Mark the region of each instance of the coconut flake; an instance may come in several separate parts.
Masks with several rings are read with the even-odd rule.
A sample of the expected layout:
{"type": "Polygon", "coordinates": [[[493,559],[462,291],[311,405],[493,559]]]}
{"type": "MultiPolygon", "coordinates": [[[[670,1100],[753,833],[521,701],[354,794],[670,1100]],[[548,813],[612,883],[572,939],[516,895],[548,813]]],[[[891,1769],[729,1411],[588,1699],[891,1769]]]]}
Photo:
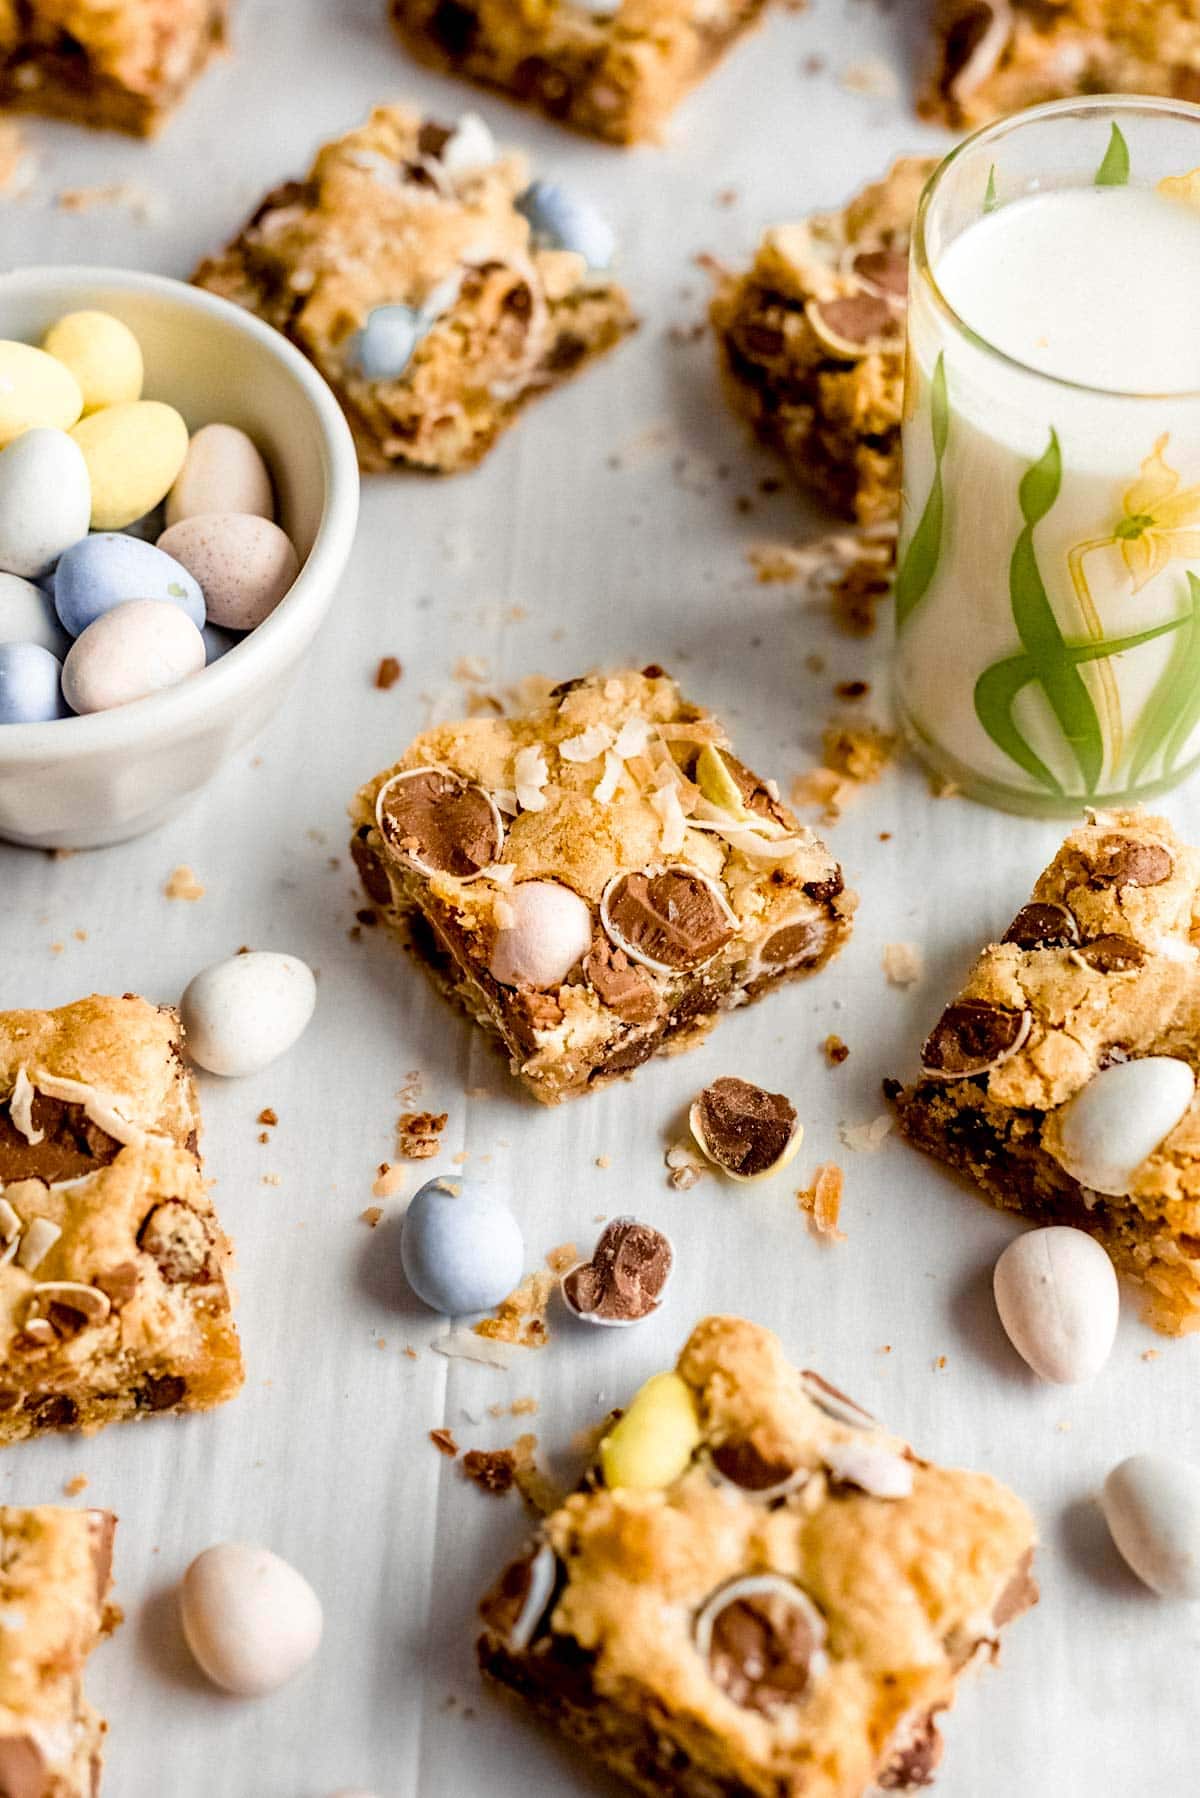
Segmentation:
{"type": "Polygon", "coordinates": [[[515,789],[500,788],[493,790],[492,796],[499,811],[508,816],[516,816],[521,808],[515,789]]]}
{"type": "Polygon", "coordinates": [[[650,796],[650,803],[661,820],[661,847],[664,854],[671,855],[679,853],[683,848],[686,836],[686,825],[677,790],[673,785],[660,788],[650,796]]]}
{"type": "Polygon", "coordinates": [[[511,1368],[515,1346],[496,1339],[479,1337],[469,1330],[457,1329],[435,1339],[429,1344],[432,1350],[447,1358],[458,1359],[503,1369],[511,1368]]]}
{"type": "Polygon", "coordinates": [[[589,726],[575,736],[562,740],[557,747],[561,758],[572,763],[586,763],[596,759],[614,744],[615,736],[610,726],[600,723],[589,726]]]}
{"type": "Polygon", "coordinates": [[[893,1120],[890,1114],[884,1113],[867,1122],[851,1125],[845,1124],[839,1125],[839,1135],[845,1146],[856,1152],[876,1153],[893,1127],[893,1120]]]}
{"type": "Polygon", "coordinates": [[[652,727],[647,719],[635,715],[626,720],[617,734],[613,747],[616,754],[623,759],[642,754],[646,749],[650,739],[652,727]]]}
{"type": "Polygon", "coordinates": [[[44,1141],[44,1132],[33,1127],[32,1108],[36,1090],[25,1067],[21,1066],[17,1072],[9,1103],[9,1113],[12,1124],[32,1147],[44,1141]]]}
{"type": "Polygon", "coordinates": [[[516,754],[514,764],[515,793],[519,806],[528,811],[539,811],[545,808],[546,800],[544,790],[549,777],[549,771],[541,746],[531,745],[520,749],[516,754]]]}
{"type": "Polygon", "coordinates": [[[604,762],[604,771],[601,778],[593,790],[593,796],[599,803],[608,804],[614,796],[624,772],[624,764],[615,748],[605,751],[604,762]]]}

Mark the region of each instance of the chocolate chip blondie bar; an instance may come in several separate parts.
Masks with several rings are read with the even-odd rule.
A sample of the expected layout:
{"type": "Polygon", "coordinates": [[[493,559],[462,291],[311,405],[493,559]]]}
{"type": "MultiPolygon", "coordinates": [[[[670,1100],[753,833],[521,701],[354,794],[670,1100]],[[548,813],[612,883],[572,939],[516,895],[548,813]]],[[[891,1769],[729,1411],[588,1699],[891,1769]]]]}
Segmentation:
{"type": "Polygon", "coordinates": [[[971,126],[1036,103],[1082,94],[1127,92],[1200,100],[1200,3],[1196,0],[938,0],[934,18],[934,52],[920,111],[955,128],[971,126]]]}
{"type": "Polygon", "coordinates": [[[1090,1232],[1102,1242],[1119,1269],[1144,1283],[1149,1321],[1172,1334],[1200,1327],[1200,1105],[1195,1102],[1196,1071],[1200,1068],[1200,853],[1180,843],[1167,820],[1132,811],[1098,814],[1070,835],[999,942],[988,947],[924,1044],[920,1077],[907,1089],[894,1089],[903,1131],[915,1144],[971,1176],[991,1202],[1041,1224],[1064,1223],[1090,1232]]]}
{"type": "MultiPolygon", "coordinates": [[[[377,107],[365,125],[322,147],[308,176],[269,193],[231,245],[199,267],[193,280],[263,318],[285,334],[313,361],[333,388],[351,424],[365,469],[405,465],[448,473],[477,463],[525,404],[622,340],[635,323],[626,293],[586,257],[606,262],[613,244],[604,222],[588,217],[590,229],[557,231],[546,224],[545,184],[531,184],[523,156],[499,153],[482,121],[469,116],[450,129],[401,106],[377,107]]],[[[566,208],[552,209],[561,226],[566,208]]],[[[578,202],[568,219],[578,226],[578,202]]]]}
{"type": "Polygon", "coordinates": [[[905,158],[841,209],[768,230],[748,273],[721,276],[710,309],[728,401],[764,444],[784,458],[797,481],[813,490],[839,513],[866,525],[893,518],[899,509],[900,455],[909,238],[917,200],[937,159],[905,158]]]}
{"type": "Polygon", "coordinates": [[[993,1655],[1002,1628],[1035,1601],[1032,1519],[1018,1499],[987,1475],[943,1469],[922,1459],[818,1375],[791,1367],[772,1333],[733,1317],[709,1317],[696,1326],[673,1371],[649,1380],[600,1446],[598,1463],[484,1600],[478,1654],[484,1671],[646,1794],[684,1798],[860,1798],[870,1790],[901,1791],[928,1784],[943,1746],[936,1725],[970,1662],[993,1655]]]}
{"type": "Polygon", "coordinates": [[[0,1506],[0,1661],[0,1792],[11,1798],[99,1798],[105,1721],[89,1705],[83,1693],[83,1671],[96,1644],[119,1622],[119,1613],[108,1603],[115,1517],[106,1511],[43,1506],[24,1508],[0,1506]]]}
{"type": "Polygon", "coordinates": [[[138,1414],[211,1408],[235,1395],[244,1377],[225,1276],[232,1253],[210,1203],[198,1156],[199,1115],[193,1083],[181,1057],[180,1025],[174,1012],[130,995],[121,998],[94,996],[54,1011],[0,1012],[0,1445],[51,1429],[94,1429],[138,1414]]]}
{"type": "Polygon", "coordinates": [[[150,136],[164,122],[209,60],[225,41],[229,0],[56,0],[0,0],[0,108],[45,113],[78,123],[150,136]]]}
{"type": "Polygon", "coordinates": [[[675,682],[654,667],[564,682],[521,716],[472,718],[426,731],[397,763],[367,783],[353,801],[352,851],[368,893],[389,925],[407,937],[442,989],[498,1040],[531,1094],[550,1104],[629,1072],[656,1053],[692,1045],[728,1010],[823,965],[847,940],[854,901],[830,852],[730,750],[718,721],[681,697],[675,682]]]}
{"type": "Polygon", "coordinates": [[[421,60],[503,90],[576,129],[622,144],[659,136],[669,114],[758,20],[768,0],[391,0],[391,16],[405,43],[421,60]]]}

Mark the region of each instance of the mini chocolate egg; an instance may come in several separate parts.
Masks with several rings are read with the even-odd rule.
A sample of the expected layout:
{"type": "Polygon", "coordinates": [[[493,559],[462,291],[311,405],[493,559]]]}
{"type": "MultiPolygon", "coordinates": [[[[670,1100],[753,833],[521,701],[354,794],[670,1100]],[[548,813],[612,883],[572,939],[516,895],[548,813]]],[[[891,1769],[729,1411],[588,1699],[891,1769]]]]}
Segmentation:
{"type": "Polygon", "coordinates": [[[1138,1454],[1123,1461],[1107,1476],[1101,1498],[1101,1508],[1116,1547],[1138,1578],[1163,1597],[1200,1601],[1200,1468],[1163,1454],[1138,1454]]]}
{"type": "Polygon", "coordinates": [[[193,1061],[210,1072],[227,1077],[250,1075],[266,1068],[294,1045],[312,1019],[316,998],[315,980],[308,964],[288,953],[253,951],[230,957],[205,968],[190,981],[179,1002],[187,1050],[193,1061]]]}
{"type": "Polygon", "coordinates": [[[503,892],[496,904],[501,921],[487,966],[494,979],[507,986],[527,985],[539,990],[557,988],[589,951],[593,933],[592,908],[573,890],[554,881],[528,880],[503,892]]]}
{"type": "Polygon", "coordinates": [[[144,373],[141,347],[130,328],[108,312],[85,309],[66,314],[50,327],[43,339],[42,349],[68,368],[81,388],[84,415],[108,406],[140,399],[144,373]]]}
{"type": "Polygon", "coordinates": [[[54,598],[59,620],[71,636],[78,636],[103,613],[130,599],[158,600],[179,607],[199,630],[206,623],[203,593],[193,576],[174,559],[150,543],[119,533],[92,533],[68,549],[59,560],[55,573],[54,598]]]}
{"type": "Polygon", "coordinates": [[[192,436],[182,466],[166,501],[166,522],[169,526],[196,515],[230,513],[258,516],[273,520],[275,515],[272,485],[265,461],[251,438],[242,430],[221,422],[205,425],[192,436]]]}
{"type": "Polygon", "coordinates": [[[69,429],[80,416],[83,406],[83,397],[75,377],[65,365],[42,350],[21,342],[0,339],[0,448],[7,446],[27,431],[37,428],[69,429]]]}
{"type": "Polygon", "coordinates": [[[39,645],[61,660],[69,650],[70,640],[59,624],[51,598],[36,584],[15,575],[0,573],[0,643],[30,643],[39,645]]]}
{"type": "Polygon", "coordinates": [[[68,434],[55,428],[31,429],[0,453],[0,570],[34,580],[45,575],[67,548],[87,535],[91,506],[89,475],[82,453],[68,434]]]}
{"type": "Polygon", "coordinates": [[[122,602],[100,616],[76,638],[63,667],[63,694],[76,713],[93,713],[124,705],[177,684],[204,669],[205,646],[199,629],[174,602],[141,599],[122,602]]]}
{"type": "Polygon", "coordinates": [[[287,535],[269,519],[233,513],[215,513],[188,517],[169,527],[157,544],[192,573],[204,593],[209,620],[226,628],[245,631],[254,628],[270,614],[294,582],[300,569],[297,555],[287,535]]]}
{"type": "Polygon", "coordinates": [[[139,400],[109,406],[82,419],[70,433],[83,453],[91,483],[91,528],[100,531],[119,531],[147,514],[165,497],[181,469],[188,446],[187,428],[178,411],[163,402],[139,400]]]}
{"type": "Polygon", "coordinates": [[[453,1317],[491,1309],[520,1283],[523,1266],[523,1240],[515,1216],[495,1190],[472,1178],[457,1174],[429,1180],[415,1195],[404,1216],[401,1240],[401,1260],[405,1274],[416,1295],[430,1308],[453,1317]]]}
{"type": "Polygon", "coordinates": [[[403,375],[418,344],[429,328],[429,322],[424,313],[404,303],[396,302],[373,308],[364,324],[352,337],[347,350],[347,360],[367,381],[393,381],[403,375]]]}
{"type": "Polygon", "coordinates": [[[1055,1120],[1057,1147],[1052,1136],[1049,1146],[1058,1161],[1081,1185],[1106,1195],[1127,1196],[1137,1170],[1178,1125],[1194,1101],[1196,1078],[1188,1062],[1169,1056],[1148,1056],[1111,1064],[1097,1072],[1060,1110],[1055,1120]]]}
{"type": "Polygon", "coordinates": [[[199,1667],[214,1684],[239,1697],[257,1697],[277,1689],[294,1677],[316,1655],[323,1629],[322,1607],[314,1590],[298,1571],[268,1549],[230,1541],[214,1545],[195,1558],[186,1571],[180,1589],[180,1612],[184,1637],[199,1667]]]}
{"type": "Polygon", "coordinates": [[[590,202],[556,183],[536,180],[515,201],[516,209],[527,219],[534,247],[566,250],[580,255],[591,268],[599,270],[609,268],[615,254],[616,238],[611,226],[590,202]]]}
{"type": "Polygon", "coordinates": [[[1085,1232],[1065,1226],[1051,1226],[1025,1232],[1012,1241],[997,1260],[993,1277],[994,1297],[1001,1322],[1013,1346],[1034,1372],[1049,1382],[1072,1384],[1093,1377],[1107,1361],[1115,1338],[1119,1312],[1119,1288],[1113,1265],[1103,1246],[1085,1232]]]}
{"type": "Polygon", "coordinates": [[[36,643],[0,643],[0,725],[45,722],[68,715],[68,709],[63,700],[61,683],[62,667],[58,660],[49,650],[36,643]]]}

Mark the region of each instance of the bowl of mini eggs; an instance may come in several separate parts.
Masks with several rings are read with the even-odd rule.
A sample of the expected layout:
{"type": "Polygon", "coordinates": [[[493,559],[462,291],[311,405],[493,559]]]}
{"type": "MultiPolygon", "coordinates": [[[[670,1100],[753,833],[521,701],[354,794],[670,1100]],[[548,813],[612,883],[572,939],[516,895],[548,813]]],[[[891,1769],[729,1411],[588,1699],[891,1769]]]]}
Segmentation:
{"type": "Polygon", "coordinates": [[[132,271],[66,268],[30,269],[0,276],[0,838],[43,848],[89,848],[126,840],[172,815],[267,719],[285,695],[334,597],[353,542],[360,489],[349,427],[325,382],[284,337],[223,299],[173,280],[132,271]]]}

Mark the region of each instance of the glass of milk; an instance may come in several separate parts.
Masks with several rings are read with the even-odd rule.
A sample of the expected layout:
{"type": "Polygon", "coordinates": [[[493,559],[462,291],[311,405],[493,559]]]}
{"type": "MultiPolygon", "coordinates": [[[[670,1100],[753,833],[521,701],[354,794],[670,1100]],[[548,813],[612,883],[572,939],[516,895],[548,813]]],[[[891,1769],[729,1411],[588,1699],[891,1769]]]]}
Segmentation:
{"type": "Polygon", "coordinates": [[[905,726],[921,754],[946,779],[973,797],[1011,810],[1052,815],[1148,796],[1186,777],[1200,762],[1200,108],[1177,101],[1104,96],[1037,107],[982,130],[949,156],[930,181],[920,204],[912,245],[902,507],[896,592],[898,701],[905,726]]]}

